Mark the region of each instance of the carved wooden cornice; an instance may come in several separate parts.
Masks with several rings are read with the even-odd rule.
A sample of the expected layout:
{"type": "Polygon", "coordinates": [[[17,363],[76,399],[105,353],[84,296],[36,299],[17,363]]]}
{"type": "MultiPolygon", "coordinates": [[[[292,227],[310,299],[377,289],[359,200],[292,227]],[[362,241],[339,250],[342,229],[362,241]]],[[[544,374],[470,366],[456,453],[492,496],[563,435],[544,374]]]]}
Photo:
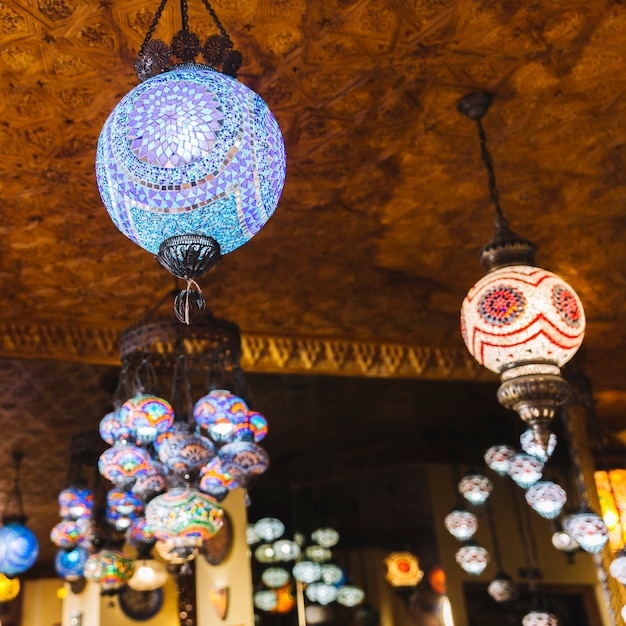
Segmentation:
{"type": "MultiPolygon", "coordinates": [[[[491,379],[489,373],[478,365],[464,350],[446,347],[432,347],[409,344],[327,338],[283,336],[242,332],[242,366],[245,371],[251,372],[312,374],[457,380],[491,379]]],[[[120,363],[119,342],[123,328],[81,325],[42,324],[0,321],[0,358],[46,359],[116,365],[120,363]]],[[[201,350],[202,346],[196,342],[193,348],[201,350]]]]}

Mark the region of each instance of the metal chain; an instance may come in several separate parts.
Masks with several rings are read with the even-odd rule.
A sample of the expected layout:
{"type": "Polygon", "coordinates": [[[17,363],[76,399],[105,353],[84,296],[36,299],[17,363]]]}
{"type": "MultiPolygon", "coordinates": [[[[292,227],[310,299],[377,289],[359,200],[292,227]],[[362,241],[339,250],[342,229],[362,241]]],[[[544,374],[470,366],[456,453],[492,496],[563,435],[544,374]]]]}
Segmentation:
{"type": "Polygon", "coordinates": [[[218,29],[221,35],[227,39],[229,48],[233,48],[233,43],[218,17],[209,1],[210,0],[202,0],[204,5],[211,17],[214,23],[218,29]]]}
{"type": "Polygon", "coordinates": [[[500,204],[499,195],[496,183],[496,177],[492,157],[487,145],[487,138],[480,118],[476,118],[476,122],[480,143],[481,155],[483,162],[488,173],[488,180],[490,196],[496,211],[497,223],[502,222],[506,223],[500,204]]]}
{"type": "Polygon", "coordinates": [[[144,53],[146,45],[148,44],[152,37],[160,19],[163,11],[168,0],[162,0],[156,12],[152,22],[148,30],[145,38],[139,51],[139,57],[142,57],[144,53]]]}
{"type": "Polygon", "coordinates": [[[491,504],[491,499],[488,499],[486,506],[488,524],[492,540],[494,557],[498,573],[503,571],[502,557],[499,544],[493,512],[491,504]]]}
{"type": "Polygon", "coordinates": [[[520,508],[513,482],[509,480],[509,488],[513,504],[514,513],[518,529],[520,544],[524,558],[525,564],[529,574],[529,588],[532,598],[534,599],[536,595],[536,584],[531,572],[531,565],[529,549],[522,521],[520,508]]]}
{"type": "Polygon", "coordinates": [[[181,26],[182,30],[186,32],[189,31],[188,20],[188,7],[187,0],[180,0],[181,20],[181,26]]]}

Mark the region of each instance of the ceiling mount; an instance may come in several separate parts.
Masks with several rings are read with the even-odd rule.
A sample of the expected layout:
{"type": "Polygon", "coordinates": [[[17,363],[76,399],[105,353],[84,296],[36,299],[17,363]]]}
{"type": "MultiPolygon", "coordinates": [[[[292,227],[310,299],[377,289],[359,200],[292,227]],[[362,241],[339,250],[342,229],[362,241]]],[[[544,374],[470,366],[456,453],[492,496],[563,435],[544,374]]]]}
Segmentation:
{"type": "Polygon", "coordinates": [[[490,107],[493,100],[493,94],[486,91],[472,92],[458,100],[457,105],[458,111],[474,121],[479,120],[486,114],[490,107]]]}

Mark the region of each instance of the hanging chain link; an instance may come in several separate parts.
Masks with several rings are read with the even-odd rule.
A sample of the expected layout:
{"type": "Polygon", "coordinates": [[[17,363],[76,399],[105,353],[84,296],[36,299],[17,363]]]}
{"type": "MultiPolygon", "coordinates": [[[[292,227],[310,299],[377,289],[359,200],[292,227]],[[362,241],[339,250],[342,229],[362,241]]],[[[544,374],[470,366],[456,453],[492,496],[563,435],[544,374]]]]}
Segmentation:
{"type": "Polygon", "coordinates": [[[486,169],[488,173],[488,181],[490,196],[495,207],[497,216],[496,223],[508,224],[508,222],[504,216],[500,205],[499,194],[496,183],[496,179],[492,156],[491,155],[487,145],[487,138],[480,118],[476,118],[476,122],[480,143],[481,156],[486,169]]]}
{"type": "Polygon", "coordinates": [[[228,47],[231,48],[233,47],[233,43],[218,17],[209,1],[210,0],[202,0],[204,5],[220,33],[228,42],[228,47]]]}
{"type": "Polygon", "coordinates": [[[148,44],[152,37],[160,19],[163,11],[167,3],[167,0],[162,0],[156,12],[152,22],[148,30],[145,38],[143,42],[139,51],[139,57],[141,58],[144,53],[146,45],[148,44]]]}

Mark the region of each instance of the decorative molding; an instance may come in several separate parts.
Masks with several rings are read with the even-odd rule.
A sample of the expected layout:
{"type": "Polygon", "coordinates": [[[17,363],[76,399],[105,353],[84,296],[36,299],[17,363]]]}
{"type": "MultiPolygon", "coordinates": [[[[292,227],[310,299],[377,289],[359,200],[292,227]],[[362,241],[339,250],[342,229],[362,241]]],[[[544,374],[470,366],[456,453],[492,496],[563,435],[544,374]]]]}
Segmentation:
{"type": "MultiPolygon", "coordinates": [[[[242,368],[248,372],[286,373],[430,379],[435,380],[490,380],[495,377],[478,365],[465,350],[446,347],[433,347],[410,344],[296,336],[280,336],[252,333],[242,333],[242,368]]],[[[46,359],[116,365],[120,363],[120,337],[124,328],[83,325],[32,324],[12,321],[0,321],[0,358],[46,359]]],[[[202,344],[196,341],[193,346],[200,349],[202,344]]]]}

